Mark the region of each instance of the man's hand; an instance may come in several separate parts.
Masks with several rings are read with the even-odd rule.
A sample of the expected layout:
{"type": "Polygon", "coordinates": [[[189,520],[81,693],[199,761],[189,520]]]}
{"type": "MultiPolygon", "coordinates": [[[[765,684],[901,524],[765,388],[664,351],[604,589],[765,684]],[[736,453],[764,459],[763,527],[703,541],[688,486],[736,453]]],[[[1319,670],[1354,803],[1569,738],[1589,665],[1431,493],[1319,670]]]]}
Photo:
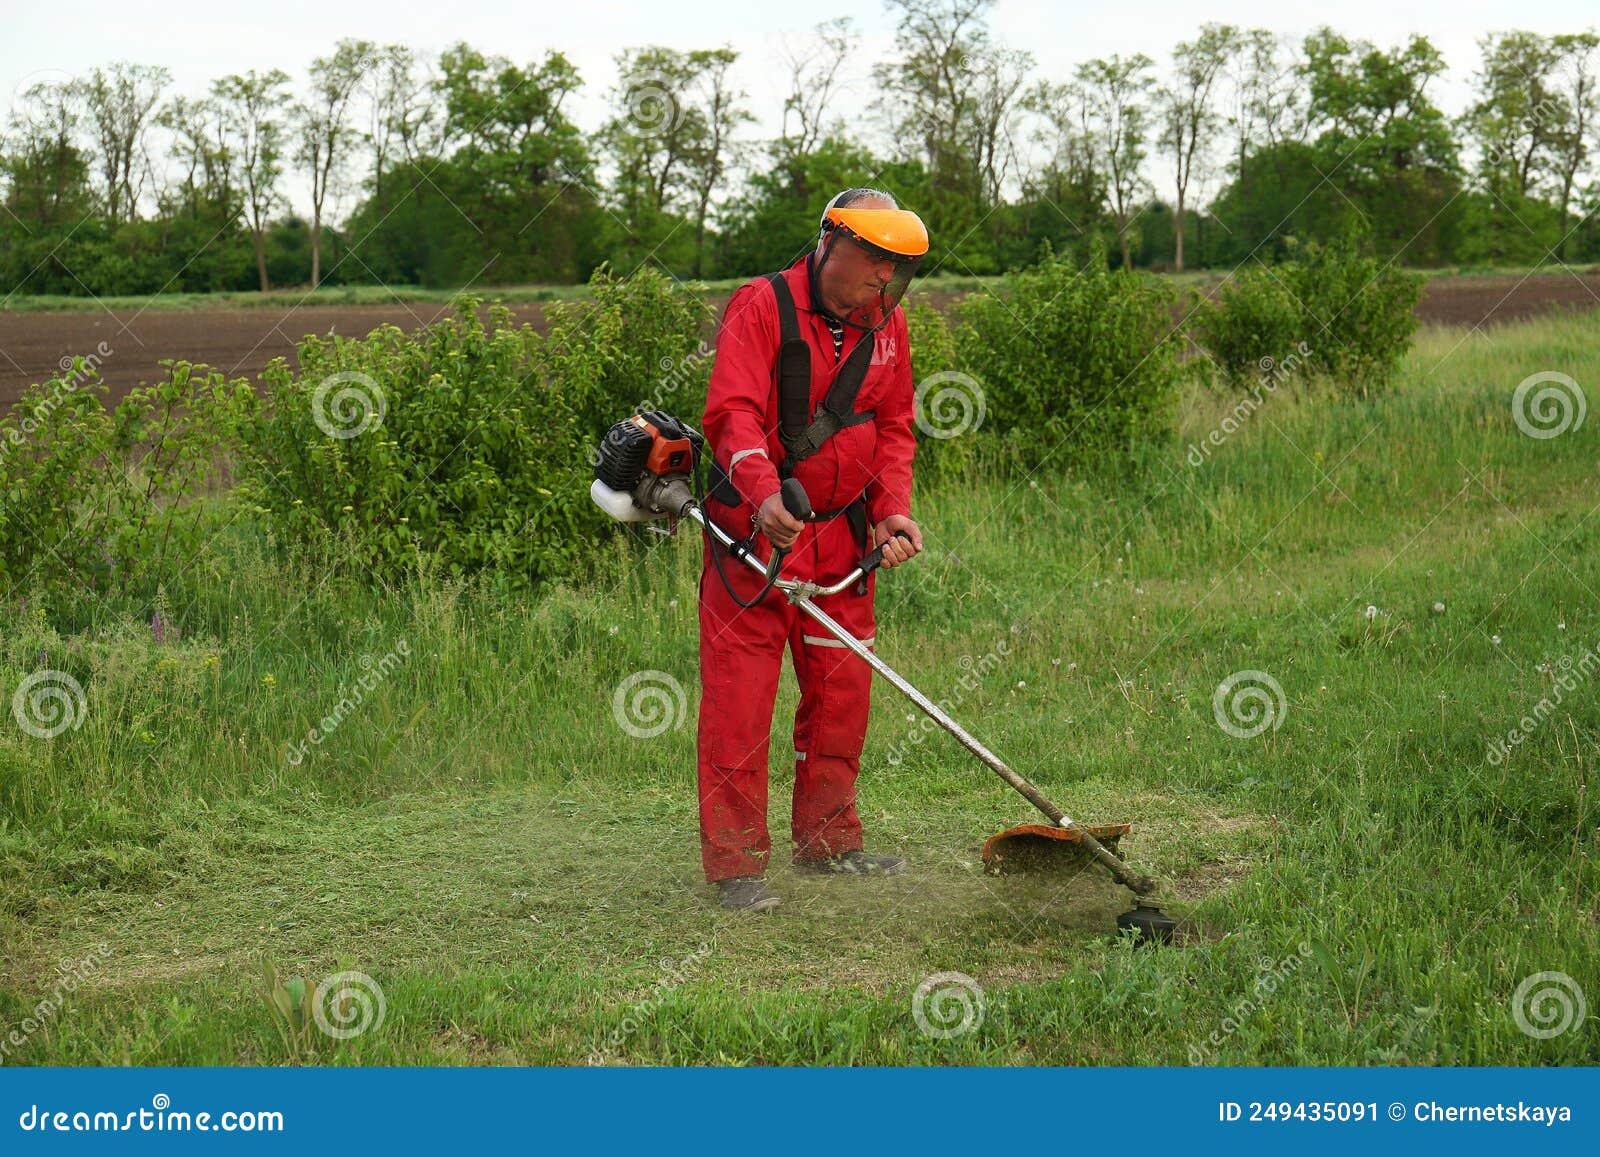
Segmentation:
{"type": "Polygon", "coordinates": [[[784,505],[781,491],[775,492],[762,502],[756,516],[757,526],[775,547],[786,549],[792,546],[804,526],[802,522],[789,513],[784,505]]]}
{"type": "Polygon", "coordinates": [[[873,529],[873,547],[884,544],[882,567],[891,568],[909,560],[922,550],[923,545],[918,525],[905,515],[891,515],[878,523],[873,529]],[[897,536],[896,531],[903,531],[909,536],[909,540],[897,536]]]}

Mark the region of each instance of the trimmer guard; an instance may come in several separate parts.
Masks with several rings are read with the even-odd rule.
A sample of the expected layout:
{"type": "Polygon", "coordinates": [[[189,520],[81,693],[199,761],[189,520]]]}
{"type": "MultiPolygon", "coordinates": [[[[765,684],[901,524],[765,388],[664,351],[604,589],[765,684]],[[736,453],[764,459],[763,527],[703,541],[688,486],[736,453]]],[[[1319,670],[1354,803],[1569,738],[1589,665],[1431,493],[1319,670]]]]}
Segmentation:
{"type": "MultiPolygon", "coordinates": [[[[982,850],[982,859],[987,872],[992,875],[1079,871],[1093,863],[1093,858],[1081,843],[1079,830],[1044,824],[1022,824],[993,835],[986,840],[982,850]]],[[[1119,840],[1130,831],[1130,824],[1080,825],[1109,850],[1116,852],[1119,840]]]]}

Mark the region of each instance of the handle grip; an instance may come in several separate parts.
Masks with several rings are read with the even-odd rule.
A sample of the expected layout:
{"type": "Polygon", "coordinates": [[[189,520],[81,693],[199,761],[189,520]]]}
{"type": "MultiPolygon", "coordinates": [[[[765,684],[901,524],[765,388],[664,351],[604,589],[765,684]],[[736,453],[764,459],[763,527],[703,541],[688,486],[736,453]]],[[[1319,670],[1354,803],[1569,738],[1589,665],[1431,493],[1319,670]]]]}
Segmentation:
{"type": "MultiPolygon", "coordinates": [[[[883,543],[872,550],[858,565],[864,576],[876,570],[882,564],[884,548],[888,543],[883,543]]],[[[895,536],[911,541],[911,537],[908,533],[902,530],[894,531],[895,536]]]]}
{"type": "Polygon", "coordinates": [[[782,483],[781,490],[782,502],[789,514],[802,521],[809,520],[815,511],[803,486],[797,479],[789,478],[782,483]]]}
{"type": "MultiPolygon", "coordinates": [[[[781,488],[781,501],[790,515],[799,520],[806,521],[812,516],[813,510],[810,500],[802,484],[793,477],[783,481],[781,488]]],[[[783,559],[789,552],[789,548],[775,546],[767,565],[765,577],[770,582],[776,578],[783,559]]]]}

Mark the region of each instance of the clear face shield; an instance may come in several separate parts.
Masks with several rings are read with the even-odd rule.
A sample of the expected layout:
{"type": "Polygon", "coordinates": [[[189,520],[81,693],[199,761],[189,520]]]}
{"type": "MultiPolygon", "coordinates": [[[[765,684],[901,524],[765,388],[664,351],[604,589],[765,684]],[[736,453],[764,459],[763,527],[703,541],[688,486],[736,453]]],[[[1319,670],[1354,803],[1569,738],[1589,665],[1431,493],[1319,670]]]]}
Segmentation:
{"type": "Polygon", "coordinates": [[[830,209],[823,227],[824,238],[812,270],[813,293],[828,310],[849,325],[869,332],[883,326],[898,308],[911,281],[920,268],[928,248],[927,232],[917,215],[902,209],[830,209]]]}

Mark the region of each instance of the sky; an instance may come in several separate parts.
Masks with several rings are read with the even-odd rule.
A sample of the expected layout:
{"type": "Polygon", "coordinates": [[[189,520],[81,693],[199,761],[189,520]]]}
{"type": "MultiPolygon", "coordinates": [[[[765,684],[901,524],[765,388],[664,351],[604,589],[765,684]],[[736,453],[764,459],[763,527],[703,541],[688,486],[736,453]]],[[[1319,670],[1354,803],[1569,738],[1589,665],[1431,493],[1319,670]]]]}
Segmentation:
{"type": "MultiPolygon", "coordinates": [[[[575,62],[586,88],[571,110],[581,128],[596,129],[606,114],[605,94],[615,80],[614,56],[623,48],[655,43],[685,50],[729,45],[740,53],[738,77],[757,116],[770,127],[780,114],[786,80],[782,50],[825,19],[849,15],[862,35],[854,83],[835,108],[847,114],[851,102],[869,103],[866,69],[892,52],[894,20],[881,4],[812,0],[803,4],[583,0],[559,5],[535,0],[476,0],[472,3],[404,5],[388,0],[274,0],[269,4],[221,4],[213,0],[168,0],[158,5],[58,0],[43,4],[0,0],[0,99],[8,108],[17,93],[42,80],[62,80],[119,59],[166,66],[175,78],[171,94],[203,95],[212,79],[229,73],[280,68],[302,83],[311,58],[328,53],[342,36],[405,44],[428,56],[460,40],[523,65],[556,48],[575,62]]],[[[1326,22],[1344,34],[1387,46],[1416,33],[1426,34],[1452,67],[1434,95],[1448,113],[1465,106],[1480,36],[1512,27],[1547,33],[1580,31],[1600,24],[1600,5],[1593,0],[1531,0],[1515,6],[1498,0],[1355,0],[1302,10],[1277,0],[1143,0],[1119,6],[1101,3],[998,0],[989,22],[1000,43],[1032,52],[1040,75],[1061,80],[1084,59],[1142,51],[1164,65],[1172,46],[1211,20],[1276,30],[1297,38],[1326,22]]],[[[291,197],[303,207],[307,202],[302,186],[290,184],[291,197]]]]}

